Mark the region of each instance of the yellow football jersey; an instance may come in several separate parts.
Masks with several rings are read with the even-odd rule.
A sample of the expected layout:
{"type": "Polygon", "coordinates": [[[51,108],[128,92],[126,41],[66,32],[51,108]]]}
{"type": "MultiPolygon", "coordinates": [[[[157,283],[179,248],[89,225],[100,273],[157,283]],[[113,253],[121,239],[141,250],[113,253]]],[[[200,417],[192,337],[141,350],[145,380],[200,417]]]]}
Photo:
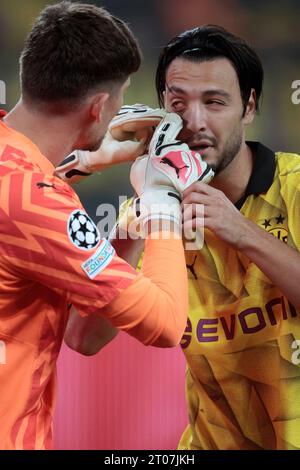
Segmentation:
{"type": "MultiPolygon", "coordinates": [[[[248,258],[219,239],[210,230],[204,230],[204,247],[197,251],[185,251],[189,277],[189,291],[190,305],[188,322],[181,344],[187,359],[186,386],[190,422],[181,439],[179,449],[300,449],[300,358],[299,350],[300,338],[300,313],[271,281],[248,258]]],[[[244,197],[236,205],[246,217],[296,250],[300,251],[300,155],[279,152],[275,154],[261,144],[249,142],[255,157],[254,168],[244,197]]]]}
{"type": "MultiPolygon", "coordinates": [[[[181,344],[187,360],[186,387],[190,423],[180,440],[179,449],[300,449],[300,311],[295,308],[260,270],[257,266],[244,255],[231,248],[209,231],[205,229],[203,249],[195,251],[185,251],[189,278],[189,318],[181,344]]],[[[254,166],[245,195],[236,205],[246,217],[296,250],[300,251],[300,155],[279,152],[275,154],[263,145],[255,142],[247,142],[255,156],[254,166]]],[[[122,215],[128,207],[130,200],[121,209],[122,215]]]]}

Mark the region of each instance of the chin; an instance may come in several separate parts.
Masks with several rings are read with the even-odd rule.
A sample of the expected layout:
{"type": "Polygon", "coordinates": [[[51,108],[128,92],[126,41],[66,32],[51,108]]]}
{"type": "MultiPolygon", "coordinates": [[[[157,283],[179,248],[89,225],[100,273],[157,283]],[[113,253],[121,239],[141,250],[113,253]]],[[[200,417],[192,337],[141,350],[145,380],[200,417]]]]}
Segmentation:
{"type": "Polygon", "coordinates": [[[216,174],[218,173],[220,166],[220,162],[218,159],[218,158],[211,156],[207,156],[203,155],[203,161],[209,165],[215,173],[216,174]]]}
{"type": "Polygon", "coordinates": [[[199,151],[200,155],[203,160],[204,161],[208,164],[213,168],[217,166],[218,166],[218,156],[214,155],[204,152],[199,151]]]}

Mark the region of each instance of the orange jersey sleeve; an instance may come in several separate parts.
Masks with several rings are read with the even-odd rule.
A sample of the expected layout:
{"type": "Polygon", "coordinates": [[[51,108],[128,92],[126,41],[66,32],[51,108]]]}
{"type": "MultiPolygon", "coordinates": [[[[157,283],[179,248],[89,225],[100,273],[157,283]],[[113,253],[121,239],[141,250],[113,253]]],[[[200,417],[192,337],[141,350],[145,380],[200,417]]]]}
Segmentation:
{"type": "Polygon", "coordinates": [[[187,275],[182,241],[174,239],[164,240],[157,240],[148,238],[145,243],[142,272],[129,288],[124,291],[110,304],[105,307],[100,314],[107,316],[114,325],[124,330],[145,344],[161,347],[167,347],[179,344],[187,322],[188,300],[188,294],[187,275]]]}
{"type": "Polygon", "coordinates": [[[34,172],[11,172],[2,178],[0,191],[1,209],[0,246],[2,261],[7,267],[21,278],[30,279],[47,286],[62,295],[67,303],[71,303],[80,310],[90,313],[95,311],[113,300],[122,290],[130,285],[138,274],[124,261],[117,256],[109,243],[101,237],[95,225],[85,212],[77,196],[70,187],[57,178],[34,172]]]}
{"type": "Polygon", "coordinates": [[[187,278],[182,240],[147,240],[142,274],[139,274],[117,255],[108,241],[100,238],[99,232],[84,210],[73,189],[56,177],[36,172],[10,172],[1,179],[1,212],[0,247],[2,258],[2,264],[20,278],[24,278],[46,286],[60,295],[65,299],[66,304],[73,304],[80,314],[85,315],[98,312],[107,316],[114,326],[126,331],[144,343],[165,346],[178,344],[184,330],[187,314],[187,278]],[[103,308],[109,304],[104,314],[103,308]]]}
{"type": "Polygon", "coordinates": [[[105,314],[115,326],[121,328],[147,344],[167,346],[178,342],[183,331],[187,314],[186,277],[182,243],[178,240],[147,240],[143,274],[139,274],[117,255],[109,242],[101,238],[96,227],[84,210],[76,194],[71,187],[52,175],[53,166],[32,142],[0,121],[0,371],[1,405],[0,448],[5,449],[50,449],[52,445],[52,420],[56,378],[55,367],[68,318],[68,309],[71,303],[83,315],[94,313],[105,314]]]}

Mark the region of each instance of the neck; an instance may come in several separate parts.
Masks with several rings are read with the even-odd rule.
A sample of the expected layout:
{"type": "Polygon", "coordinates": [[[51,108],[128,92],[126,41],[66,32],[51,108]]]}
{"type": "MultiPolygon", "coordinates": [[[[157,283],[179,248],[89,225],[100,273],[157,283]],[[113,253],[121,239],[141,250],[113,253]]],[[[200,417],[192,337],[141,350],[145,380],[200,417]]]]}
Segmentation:
{"type": "Polygon", "coordinates": [[[6,125],[23,134],[35,144],[43,155],[55,166],[76,148],[76,142],[79,134],[73,131],[77,128],[71,117],[69,121],[65,116],[52,115],[48,116],[34,109],[30,110],[28,108],[21,99],[10,113],[3,119],[6,125]]]}
{"type": "Polygon", "coordinates": [[[225,169],[218,174],[212,181],[210,185],[222,191],[228,198],[231,202],[236,203],[244,194],[252,172],[253,166],[253,158],[251,150],[243,140],[243,142],[240,151],[225,169]]]}

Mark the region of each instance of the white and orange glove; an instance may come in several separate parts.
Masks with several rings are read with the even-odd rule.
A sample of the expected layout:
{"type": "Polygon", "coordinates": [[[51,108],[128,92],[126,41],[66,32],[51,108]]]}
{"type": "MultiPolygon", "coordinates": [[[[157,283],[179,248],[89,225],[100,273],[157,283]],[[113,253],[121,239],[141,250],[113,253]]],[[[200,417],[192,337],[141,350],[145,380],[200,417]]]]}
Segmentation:
{"type": "Polygon", "coordinates": [[[181,202],[183,191],[197,180],[208,184],[214,176],[214,172],[208,164],[202,160],[199,153],[189,149],[188,145],[175,139],[183,126],[182,118],[174,113],[167,113],[156,129],[149,146],[149,154],[138,159],[132,164],[130,180],[138,196],[133,206],[137,219],[141,225],[142,231],[146,222],[151,219],[167,219],[181,225],[181,202]]]}
{"type": "Polygon", "coordinates": [[[111,122],[99,150],[95,152],[76,150],[70,155],[65,158],[55,169],[55,175],[59,177],[70,184],[78,182],[93,173],[104,170],[116,164],[132,161],[145,153],[152,136],[155,128],[167,112],[162,109],[153,109],[144,105],[137,104],[132,106],[123,106],[117,115],[111,122]]]}

